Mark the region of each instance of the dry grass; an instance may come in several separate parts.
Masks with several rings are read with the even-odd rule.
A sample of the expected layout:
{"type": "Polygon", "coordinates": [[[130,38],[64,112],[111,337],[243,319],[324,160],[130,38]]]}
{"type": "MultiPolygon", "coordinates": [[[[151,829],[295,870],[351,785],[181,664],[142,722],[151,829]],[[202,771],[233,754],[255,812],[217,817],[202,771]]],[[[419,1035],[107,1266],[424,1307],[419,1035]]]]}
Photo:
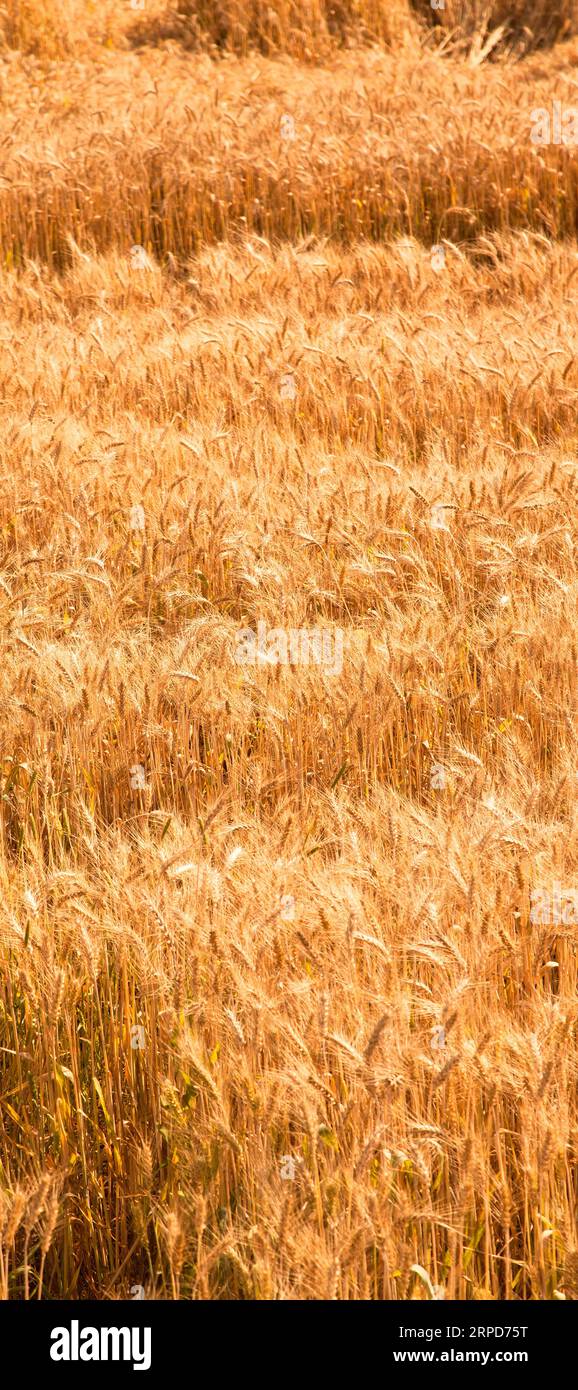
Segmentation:
{"type": "Polygon", "coordinates": [[[578,871],[576,626],[578,518],[576,245],[543,235],[574,228],[572,154],[530,148],[526,110],[572,90],[573,43],[507,67],[429,53],[411,25],[397,59],[368,48],[302,67],[286,58],[183,56],[178,46],[130,48],[131,11],[116,32],[99,19],[82,57],[9,56],[2,75],[0,225],[0,603],[2,607],[0,1007],[0,1292],[5,1298],[122,1297],[142,1283],[148,1297],[402,1299],[421,1297],[533,1299],[576,1296],[576,926],[529,919],[535,885],[575,884],[578,871]],[[236,633],[257,624],[344,631],[344,669],[235,664],[236,633]],[[443,238],[447,265],[436,275],[427,247],[443,238]],[[296,141],[279,140],[281,114],[294,114],[296,141]],[[142,269],[129,252],[135,241],[148,252],[142,269]],[[433,101],[448,120],[432,135],[433,101]]]}
{"type": "Polygon", "coordinates": [[[389,46],[398,44],[409,29],[415,36],[418,32],[406,0],[311,0],[278,0],[274,8],[265,0],[178,0],[152,17],[147,16],[130,28],[129,38],[132,43],[160,42],[164,39],[177,39],[187,49],[207,51],[219,54],[231,52],[244,56],[254,50],[269,55],[282,53],[309,62],[325,59],[341,47],[362,43],[380,42],[389,46]]]}
{"type": "Polygon", "coordinates": [[[434,0],[411,0],[411,7],[425,22],[441,32],[438,37],[451,38],[454,45],[465,47],[475,54],[484,51],[486,55],[507,52],[510,57],[522,55],[533,49],[546,47],[575,33],[578,20],[578,8],[575,0],[442,0],[441,8],[433,9],[434,0]]]}
{"type": "Polygon", "coordinates": [[[557,47],[547,60],[540,53],[510,67],[453,61],[408,44],[394,56],[376,47],[334,56],[331,64],[308,68],[286,60],[195,57],[178,49],[99,50],[99,63],[77,58],[44,67],[29,60],[24,68],[10,60],[0,88],[3,116],[2,170],[0,180],[0,242],[9,267],[22,267],[29,257],[63,271],[70,263],[70,235],[87,251],[116,249],[123,255],[137,242],[162,261],[168,252],[188,257],[205,243],[233,237],[241,229],[278,239],[294,239],[313,234],[350,242],[410,235],[431,244],[443,238],[466,242],[487,231],[539,230],[554,238],[576,234],[578,203],[574,151],[562,144],[541,148],[531,142],[532,111],[559,101],[567,108],[575,102],[574,66],[578,40],[557,47]],[[286,115],[294,120],[295,140],[283,140],[280,125],[286,115]]]}

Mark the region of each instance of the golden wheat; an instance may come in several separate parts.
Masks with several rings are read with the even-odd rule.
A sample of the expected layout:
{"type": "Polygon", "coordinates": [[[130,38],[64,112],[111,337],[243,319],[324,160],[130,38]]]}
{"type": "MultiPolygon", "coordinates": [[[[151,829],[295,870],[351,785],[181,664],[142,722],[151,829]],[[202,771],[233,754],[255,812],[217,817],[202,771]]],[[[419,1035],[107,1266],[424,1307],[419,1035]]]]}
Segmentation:
{"type": "MultiPolygon", "coordinates": [[[[279,6],[274,51],[258,27],[266,7],[226,1],[210,13],[242,28],[185,49],[165,11],[101,15],[76,5],[26,39],[31,4],[14,15],[2,68],[0,499],[2,646],[0,858],[0,1295],[4,1298],[124,1298],[140,1284],[148,1297],[234,1299],[575,1298],[577,1253],[576,926],[563,914],[539,923],[530,912],[535,889],[574,883],[578,870],[576,609],[578,528],[576,242],[572,154],[531,146],[529,110],[571,97],[574,45],[481,63],[483,44],[437,53],[413,10],[365,5],[310,6],[307,44],[292,32],[297,6],[279,6]],[[325,631],[343,662],[236,660],[239,631],[325,631]]],[[[179,7],[200,34],[208,6],[179,7]]]]}

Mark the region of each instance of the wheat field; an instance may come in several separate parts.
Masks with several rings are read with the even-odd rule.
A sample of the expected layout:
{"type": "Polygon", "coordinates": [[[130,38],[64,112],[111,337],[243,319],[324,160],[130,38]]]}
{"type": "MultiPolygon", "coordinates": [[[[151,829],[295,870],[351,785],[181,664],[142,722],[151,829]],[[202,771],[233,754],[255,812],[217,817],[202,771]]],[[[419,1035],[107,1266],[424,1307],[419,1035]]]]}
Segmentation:
{"type": "Polygon", "coordinates": [[[126,0],[11,0],[0,9],[0,588],[3,698],[0,707],[0,1297],[7,1299],[155,1298],[252,1300],[569,1299],[578,1297],[577,1165],[578,645],[578,183],[574,148],[531,143],[532,110],[571,105],[578,75],[578,6],[568,0],[423,4],[400,0],[126,0]],[[290,641],[239,660],[240,634],[323,632],[331,662],[290,641]]]}

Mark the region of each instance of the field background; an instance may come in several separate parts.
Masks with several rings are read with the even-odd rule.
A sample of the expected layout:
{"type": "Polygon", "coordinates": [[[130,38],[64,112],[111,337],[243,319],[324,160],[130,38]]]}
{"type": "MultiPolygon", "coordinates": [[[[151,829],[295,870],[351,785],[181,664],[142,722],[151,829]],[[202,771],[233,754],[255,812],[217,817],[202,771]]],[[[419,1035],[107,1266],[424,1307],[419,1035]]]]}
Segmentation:
{"type": "Polygon", "coordinates": [[[546,1299],[578,1296],[577,1176],[576,925],[530,921],[531,889],[578,886],[577,602],[578,598],[578,181],[575,149],[531,144],[531,109],[578,103],[578,5],[564,2],[407,4],[407,0],[180,0],[173,5],[16,0],[0,8],[0,602],[2,627],[0,729],[0,1294],[6,1298],[146,1297],[262,1299],[546,1299]],[[262,620],[272,627],[343,630],[344,670],[234,664],[235,633],[262,620]],[[444,245],[445,267],[432,268],[431,244],[444,245]],[[296,394],[284,400],[279,383],[290,374],[296,394]]]}

